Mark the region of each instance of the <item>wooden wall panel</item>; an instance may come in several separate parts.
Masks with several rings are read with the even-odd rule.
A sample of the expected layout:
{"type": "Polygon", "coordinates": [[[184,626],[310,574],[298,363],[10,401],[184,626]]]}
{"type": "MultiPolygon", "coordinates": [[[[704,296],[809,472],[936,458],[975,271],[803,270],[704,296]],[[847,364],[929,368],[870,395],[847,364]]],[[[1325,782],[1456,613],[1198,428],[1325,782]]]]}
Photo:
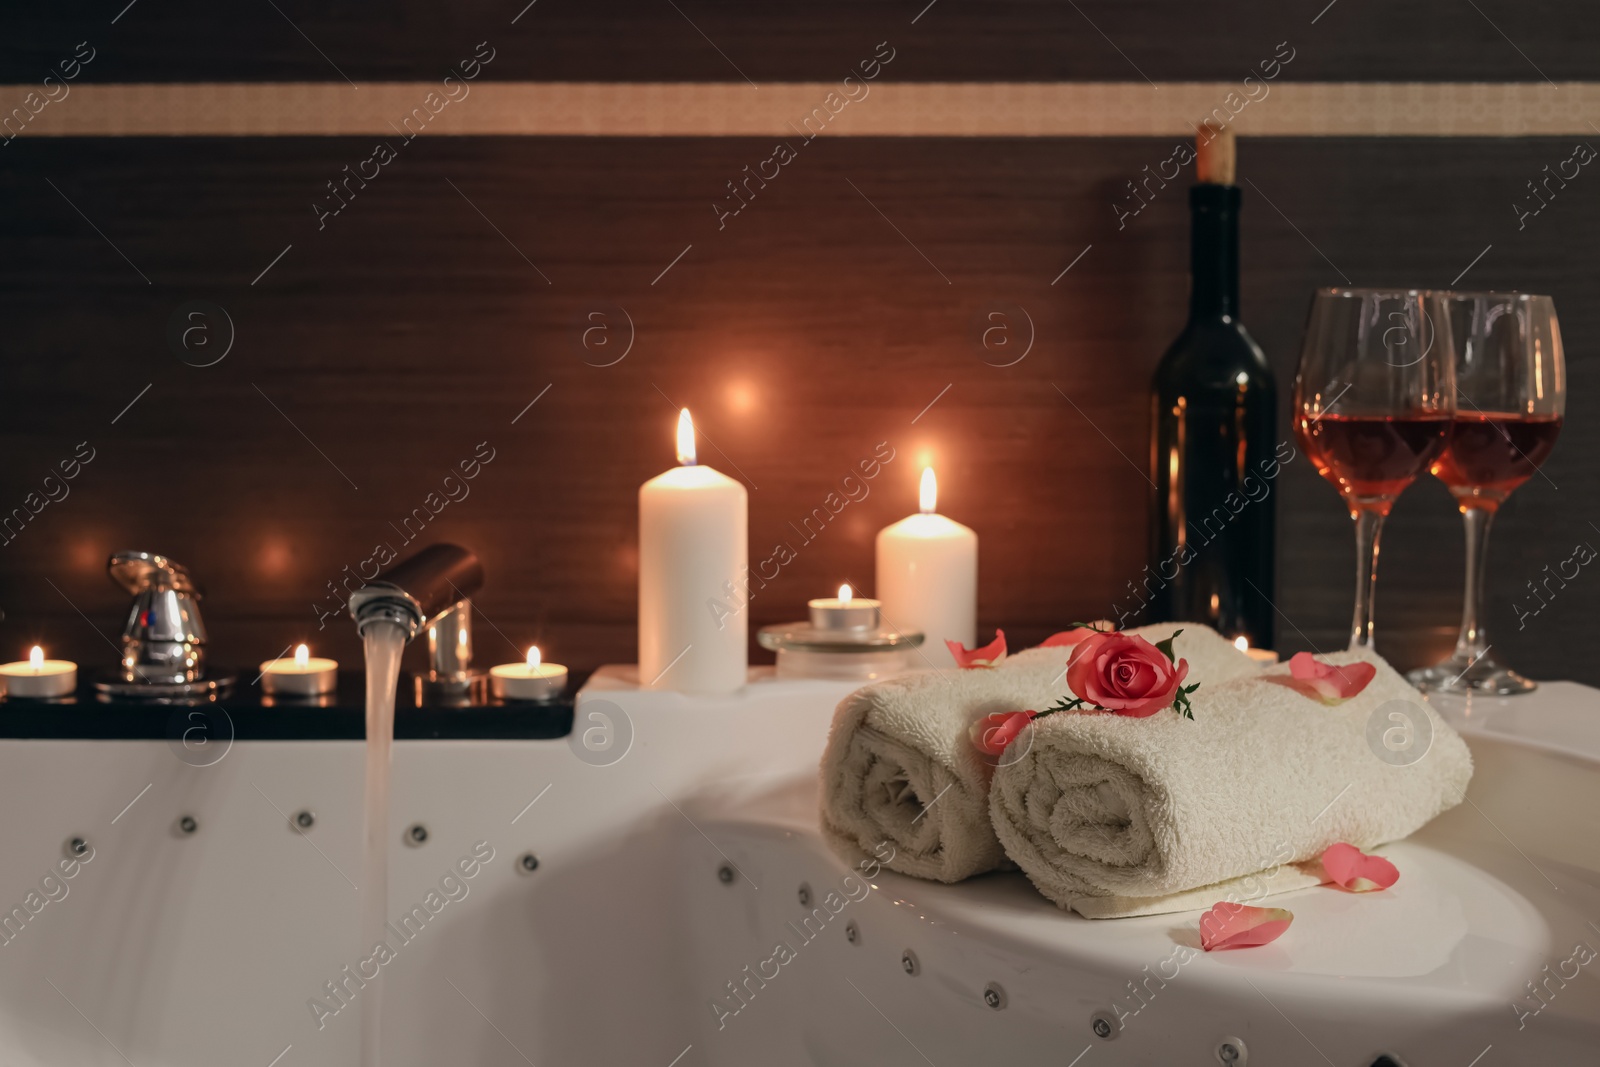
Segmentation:
{"type": "Polygon", "coordinates": [[[872,3],[832,0],[475,0],[444,4],[415,0],[315,3],[305,0],[223,5],[195,0],[97,0],[93,3],[17,5],[0,17],[0,82],[37,82],[81,40],[98,49],[86,76],[96,81],[346,80],[354,82],[442,78],[482,40],[497,51],[486,78],[575,81],[785,81],[841,78],[881,40],[901,50],[892,73],[902,80],[1056,80],[1243,80],[1285,40],[1296,50],[1290,78],[1337,81],[1554,81],[1594,79],[1597,69],[1591,7],[1573,0],[1394,3],[1387,0],[1230,0],[1185,4],[1162,0],[878,0],[872,3]]]}
{"type": "MultiPolygon", "coordinates": [[[[486,440],[495,457],[425,531],[478,549],[490,574],[477,639],[488,663],[537,638],[551,657],[582,667],[633,657],[635,487],[670,463],[674,404],[690,405],[711,442],[706,459],[751,483],[752,559],[787,537],[800,554],[751,606],[756,625],[801,616],[804,600],[849,579],[869,588],[873,532],[913,509],[918,465],[936,462],[947,512],[981,533],[981,620],[1025,640],[1109,611],[1143,564],[1145,382],[1184,316],[1186,252],[1184,190],[1174,185],[1119,230],[1111,204],[1126,180],[1171,151],[1166,140],[817,140],[721,229],[711,205],[731,180],[772,151],[765,139],[441,139],[414,142],[321,230],[311,206],[326,182],[371,153],[368,139],[17,141],[0,158],[0,508],[10,510],[85,439],[96,452],[70,488],[0,549],[0,651],[38,640],[88,664],[107,664],[125,601],[102,572],[106,554],[127,547],[164,551],[190,565],[208,592],[207,615],[219,659],[254,663],[302,636],[351,664],[359,658],[353,627],[341,617],[319,633],[314,603],[347,564],[357,566],[461,462],[486,440]],[[897,455],[862,500],[803,548],[790,528],[881,440],[897,455]],[[214,367],[168,342],[174,312],[196,299],[224,307],[237,336],[214,367]],[[1034,346],[1011,367],[980,342],[985,313],[999,307],[1034,346]],[[633,345],[621,362],[580,342],[590,314],[604,311],[621,344],[621,308],[633,324],[633,345]]],[[[1600,207],[1581,178],[1520,232],[1510,203],[1542,166],[1571,154],[1565,141],[1270,140],[1245,142],[1244,316],[1272,359],[1287,397],[1309,290],[1339,282],[1447,285],[1484,251],[1461,284],[1552,291],[1563,316],[1572,374],[1568,428],[1546,471],[1512,499],[1494,536],[1496,646],[1532,673],[1600,681],[1589,645],[1587,571],[1519,632],[1511,600],[1594,529],[1598,268],[1589,245],[1600,207]]],[[[1384,554],[1378,614],[1392,653],[1406,662],[1446,646],[1458,612],[1461,533],[1445,492],[1429,482],[1400,501],[1384,554]]],[[[1340,645],[1350,599],[1352,538],[1332,490],[1300,463],[1280,483],[1282,641],[1287,648],[1340,645]]]]}

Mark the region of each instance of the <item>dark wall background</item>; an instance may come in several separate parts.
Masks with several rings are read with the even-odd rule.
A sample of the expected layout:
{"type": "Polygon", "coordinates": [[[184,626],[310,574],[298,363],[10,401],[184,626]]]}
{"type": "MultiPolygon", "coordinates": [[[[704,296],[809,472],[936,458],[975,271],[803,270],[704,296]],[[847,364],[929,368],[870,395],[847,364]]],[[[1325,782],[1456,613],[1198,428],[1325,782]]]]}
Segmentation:
{"type": "Polygon", "coordinates": [[[1242,79],[1281,39],[1308,46],[1293,63],[1293,77],[1310,81],[1537,81],[1589,80],[1595,77],[1592,9],[1580,0],[1417,0],[1404,4],[1375,0],[1074,0],[765,0],[757,5],[746,0],[459,0],[455,3],[284,0],[219,8],[202,0],[166,0],[160,5],[122,0],[67,5],[9,5],[4,17],[8,37],[0,80],[31,81],[59,58],[61,48],[88,37],[109,47],[91,68],[104,81],[335,80],[334,64],[357,82],[433,77],[482,39],[507,42],[491,69],[495,78],[554,81],[738,81],[732,63],[758,82],[840,78],[861,58],[860,45],[888,38],[905,46],[894,75],[913,81],[1136,81],[1135,65],[1156,82],[1242,79]]]}
{"type": "MultiPolygon", "coordinates": [[[[320,232],[311,208],[329,180],[371,153],[372,138],[58,139],[24,136],[0,150],[0,513],[13,508],[85,440],[96,458],[0,552],[0,652],[21,655],[34,640],[89,665],[109,664],[127,599],[104,575],[105,556],[123,547],[162,551],[189,565],[202,584],[217,658],[253,664],[301,638],[355,666],[360,651],[347,618],[319,627],[316,602],[381,541],[402,547],[396,525],[486,440],[495,457],[420,538],[459,540],[485,558],[477,644],[487,664],[517,657],[530,640],[574,667],[634,657],[635,488],[671,463],[676,405],[695,412],[706,461],[750,483],[752,560],[761,558],[882,440],[897,458],[752,604],[752,625],[787,620],[846,578],[870,589],[874,531],[913,510],[920,464],[936,463],[943,509],[982,536],[980,619],[1022,641],[1109,611],[1144,565],[1146,381],[1185,316],[1187,207],[1176,184],[1119,232],[1111,205],[1128,179],[1170,155],[1174,139],[819,139],[720,231],[710,206],[744,167],[770,155],[769,139],[418,138],[320,232]],[[192,300],[224,308],[236,338],[221,363],[170,342],[173,316],[192,300]],[[1000,308],[1030,351],[1016,364],[981,342],[986,313],[1000,308]],[[602,312],[613,348],[581,343],[602,312]]],[[[1514,602],[1584,540],[1596,544],[1597,287],[1600,178],[1584,174],[1520,232],[1512,206],[1544,166],[1570,157],[1574,139],[1273,138],[1242,141],[1244,318],[1272,360],[1286,404],[1311,289],[1341,283],[1446,286],[1486,247],[1461,285],[1552,292],[1563,317],[1571,388],[1566,431],[1550,463],[1502,512],[1491,557],[1495,649],[1530,674],[1596,681],[1587,570],[1519,629],[1514,602]]],[[[1080,3],[1127,60],[1067,4],[940,2],[910,25],[921,5],[690,3],[684,10],[753,79],[835,78],[889,37],[898,79],[1135,79],[1130,62],[1159,81],[1234,78],[1288,37],[1300,51],[1285,80],[1515,80],[1595,78],[1600,61],[1580,44],[1583,4],[1483,4],[1517,47],[1469,7],[1342,2],[1311,24],[1323,4],[1080,3]]],[[[500,50],[488,79],[731,80],[739,76],[670,5],[540,2],[510,27],[519,5],[283,8],[351,78],[428,78],[484,37],[500,50]]],[[[0,80],[30,82],[86,36],[101,49],[86,80],[337,79],[330,67],[280,15],[139,4],[113,25],[104,17],[57,11],[8,12],[0,80]]],[[[1386,536],[1379,595],[1380,644],[1404,667],[1445,653],[1459,616],[1462,534],[1447,493],[1429,479],[1402,497],[1386,536]]],[[[1353,535],[1335,494],[1301,459],[1279,481],[1281,647],[1342,646],[1353,585],[1353,535]]]]}

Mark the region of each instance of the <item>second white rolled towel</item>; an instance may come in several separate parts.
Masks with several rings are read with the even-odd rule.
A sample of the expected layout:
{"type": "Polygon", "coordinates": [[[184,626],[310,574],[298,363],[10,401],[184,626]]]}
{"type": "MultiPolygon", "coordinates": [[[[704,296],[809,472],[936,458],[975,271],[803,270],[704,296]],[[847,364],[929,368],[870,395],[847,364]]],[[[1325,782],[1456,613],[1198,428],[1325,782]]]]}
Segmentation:
{"type": "Polygon", "coordinates": [[[1047,898],[1092,918],[1177,911],[1206,906],[1229,895],[1226,881],[1269,870],[1256,895],[1312,884],[1320,879],[1286,864],[1312,860],[1340,840],[1364,849],[1407,836],[1462,799],[1473,769],[1465,743],[1388,664],[1374,654],[1341,653],[1324,658],[1331,663],[1371,662],[1377,674],[1360,694],[1332,708],[1281,683],[1289,677],[1286,666],[1252,677],[1202,687],[1192,696],[1193,721],[1166,710],[1143,720],[1104,714],[1052,714],[1034,722],[1025,752],[997,769],[990,796],[990,813],[1003,848],[1047,898]],[[1397,730],[1422,747],[1411,755],[1386,753],[1397,730]]]}

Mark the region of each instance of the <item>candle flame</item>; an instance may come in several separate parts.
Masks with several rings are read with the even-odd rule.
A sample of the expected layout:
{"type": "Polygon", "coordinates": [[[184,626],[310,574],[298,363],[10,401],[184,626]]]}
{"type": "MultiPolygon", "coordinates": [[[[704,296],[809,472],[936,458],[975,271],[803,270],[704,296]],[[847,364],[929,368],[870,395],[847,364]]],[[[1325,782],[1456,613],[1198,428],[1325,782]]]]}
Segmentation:
{"type": "Polygon", "coordinates": [[[1235,647],[1241,651],[1248,651],[1249,647],[1249,643],[1246,637],[1241,635],[1235,638],[1234,643],[1235,647]]]}
{"type": "Polygon", "coordinates": [[[853,591],[848,583],[844,583],[839,587],[838,598],[842,605],[846,605],[850,604],[853,598],[853,591]]]}
{"type": "Polygon", "coordinates": [[[42,647],[36,645],[31,648],[29,655],[29,663],[32,670],[37,671],[41,670],[44,659],[44,655],[42,647]]]}
{"type": "Polygon", "coordinates": [[[919,493],[920,511],[925,514],[932,514],[936,512],[937,496],[937,481],[932,467],[927,467],[922,471],[919,493]]]}
{"type": "Polygon", "coordinates": [[[541,654],[538,646],[530,646],[527,653],[526,660],[526,664],[529,670],[535,670],[539,668],[541,664],[541,654]]]}
{"type": "Polygon", "coordinates": [[[694,426],[688,409],[684,408],[680,412],[677,430],[677,439],[676,448],[678,461],[681,465],[690,466],[697,464],[697,458],[694,426]]]}
{"type": "Polygon", "coordinates": [[[297,669],[304,669],[308,666],[309,660],[309,649],[307,644],[303,643],[297,645],[294,651],[294,662],[297,669]]]}

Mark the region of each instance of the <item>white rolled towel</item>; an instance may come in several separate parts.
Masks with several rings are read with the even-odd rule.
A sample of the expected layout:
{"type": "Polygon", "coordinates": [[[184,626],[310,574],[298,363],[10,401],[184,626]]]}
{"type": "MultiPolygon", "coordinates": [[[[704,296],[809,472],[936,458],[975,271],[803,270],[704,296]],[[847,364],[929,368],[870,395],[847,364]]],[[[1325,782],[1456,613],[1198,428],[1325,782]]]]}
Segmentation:
{"type": "MultiPolygon", "coordinates": [[[[917,672],[866,686],[847,697],[836,709],[821,767],[821,828],[832,847],[853,861],[862,854],[883,858],[886,842],[894,851],[888,867],[913,876],[952,883],[1008,864],[989,815],[988,792],[996,760],[977,751],[968,733],[972,722],[989,713],[1044,709],[1069,693],[1064,674],[1070,647],[1033,648],[1010,656],[995,668],[917,672]]],[[[1131,630],[1155,642],[1183,628],[1174,652],[1190,662],[1189,682],[1214,683],[1259,672],[1256,664],[1217,633],[1197,624],[1164,624],[1131,630]]]]}
{"type": "Polygon", "coordinates": [[[1466,744],[1387,663],[1371,652],[1324,656],[1327,663],[1371,662],[1377,675],[1361,694],[1332,707],[1276,682],[1289,676],[1288,666],[1200,689],[1192,695],[1193,721],[1166,710],[1143,720],[1103,714],[1053,714],[1033,723],[1031,743],[1016,761],[1004,761],[995,776],[989,802],[993,823],[1003,847],[1047,898],[1093,919],[1180,911],[1312,885],[1322,880],[1313,863],[1329,845],[1343,841],[1364,849],[1407,836],[1462,799],[1473,769],[1466,744]]]}

